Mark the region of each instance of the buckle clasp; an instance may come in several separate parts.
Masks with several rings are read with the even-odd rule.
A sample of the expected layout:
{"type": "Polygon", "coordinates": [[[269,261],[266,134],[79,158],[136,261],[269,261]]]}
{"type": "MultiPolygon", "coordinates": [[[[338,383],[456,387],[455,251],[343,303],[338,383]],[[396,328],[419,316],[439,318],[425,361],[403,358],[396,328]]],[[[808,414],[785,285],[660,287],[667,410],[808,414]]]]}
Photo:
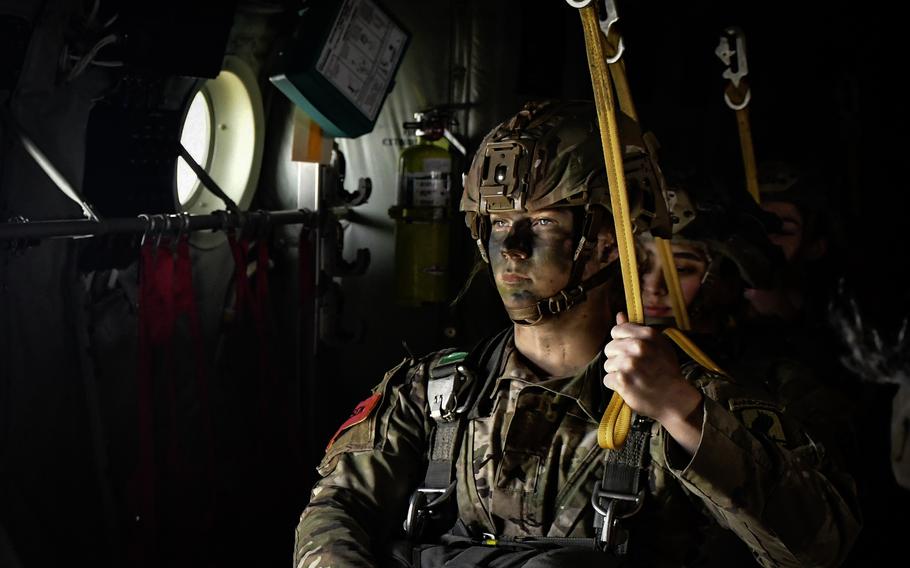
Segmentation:
{"type": "Polygon", "coordinates": [[[591,503],[601,522],[599,534],[595,537],[598,547],[602,550],[608,550],[621,543],[614,542],[616,535],[616,526],[619,519],[630,517],[640,510],[644,500],[644,489],[637,494],[620,493],[603,490],[601,482],[597,481],[591,496],[591,503]],[[631,503],[631,508],[622,512],[616,511],[620,502],[631,503]],[[604,500],[608,500],[604,507],[602,504],[604,500]]]}

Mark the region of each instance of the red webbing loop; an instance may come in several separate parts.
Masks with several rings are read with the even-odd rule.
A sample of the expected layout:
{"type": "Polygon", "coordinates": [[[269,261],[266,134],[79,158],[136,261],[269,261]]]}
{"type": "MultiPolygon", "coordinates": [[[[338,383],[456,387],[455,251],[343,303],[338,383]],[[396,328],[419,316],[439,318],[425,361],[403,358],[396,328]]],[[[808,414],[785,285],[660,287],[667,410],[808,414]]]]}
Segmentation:
{"type": "MultiPolygon", "coordinates": [[[[187,320],[195,361],[195,372],[205,447],[204,473],[210,493],[210,507],[207,511],[206,523],[213,522],[215,475],[215,446],[211,408],[211,395],[202,327],[193,285],[192,268],[188,235],[182,235],[176,245],[175,254],[175,276],[173,293],[174,311],[174,325],[178,317],[184,316],[187,320]]],[[[172,369],[171,375],[177,376],[172,369]]]]}

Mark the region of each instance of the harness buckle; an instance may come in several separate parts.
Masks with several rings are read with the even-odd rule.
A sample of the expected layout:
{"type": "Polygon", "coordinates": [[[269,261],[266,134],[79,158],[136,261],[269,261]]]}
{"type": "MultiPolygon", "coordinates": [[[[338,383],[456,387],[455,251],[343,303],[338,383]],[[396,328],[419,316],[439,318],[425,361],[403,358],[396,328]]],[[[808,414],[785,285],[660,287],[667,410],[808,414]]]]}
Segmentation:
{"type": "Polygon", "coordinates": [[[595,536],[595,547],[604,551],[616,549],[619,554],[624,553],[625,542],[617,542],[617,527],[619,519],[630,517],[635,514],[641,509],[644,499],[644,489],[635,494],[620,493],[603,490],[601,482],[596,481],[591,498],[591,504],[598,516],[595,522],[595,528],[599,528],[600,532],[595,536]],[[621,512],[617,510],[620,502],[631,504],[631,508],[621,512]]]}
{"type": "Polygon", "coordinates": [[[456,365],[451,374],[440,377],[435,377],[427,383],[427,393],[431,416],[436,422],[453,422],[459,413],[465,410],[464,406],[460,405],[459,394],[467,383],[473,380],[473,374],[462,365],[456,365]]]}
{"type": "Polygon", "coordinates": [[[442,489],[430,488],[418,488],[410,498],[406,517],[403,523],[403,528],[408,539],[415,540],[421,535],[427,520],[435,514],[434,508],[443,503],[453,494],[457,482],[453,481],[448,487],[442,489]]]}

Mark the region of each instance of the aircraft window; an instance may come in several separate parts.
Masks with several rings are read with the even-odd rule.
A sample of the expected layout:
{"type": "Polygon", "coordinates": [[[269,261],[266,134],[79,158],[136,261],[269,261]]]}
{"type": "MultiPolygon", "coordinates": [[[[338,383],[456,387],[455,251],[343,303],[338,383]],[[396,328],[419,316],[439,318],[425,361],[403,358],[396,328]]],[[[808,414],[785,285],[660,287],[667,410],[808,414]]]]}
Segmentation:
{"type": "MultiPolygon", "coordinates": [[[[222,70],[217,77],[206,81],[189,106],[180,139],[188,151],[227,195],[243,210],[248,208],[258,185],[264,142],[265,125],[262,98],[256,73],[252,68],[237,56],[227,56],[222,70]]],[[[225,207],[221,200],[205,188],[184,161],[180,159],[176,176],[177,193],[182,210],[194,214],[206,214],[225,207]]],[[[203,247],[215,246],[223,240],[222,233],[194,232],[194,242],[203,247]]]]}
{"type": "MultiPolygon", "coordinates": [[[[182,144],[197,163],[204,169],[208,168],[211,154],[212,142],[212,121],[211,110],[205,88],[196,93],[189,108],[182,130],[180,139],[182,144]]],[[[183,158],[179,156],[177,168],[177,186],[179,202],[183,207],[193,198],[200,188],[200,181],[183,158]]]]}

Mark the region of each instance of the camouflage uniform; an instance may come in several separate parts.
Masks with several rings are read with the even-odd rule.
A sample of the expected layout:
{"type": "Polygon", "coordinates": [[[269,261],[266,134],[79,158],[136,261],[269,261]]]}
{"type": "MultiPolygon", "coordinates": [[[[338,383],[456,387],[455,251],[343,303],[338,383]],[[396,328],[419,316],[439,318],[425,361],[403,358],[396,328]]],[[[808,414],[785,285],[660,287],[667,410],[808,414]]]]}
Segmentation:
{"type": "MultiPolygon", "coordinates": [[[[653,427],[650,449],[651,460],[645,505],[639,513],[623,522],[631,535],[629,562],[635,566],[738,566],[750,551],[763,566],[835,565],[842,561],[858,531],[852,479],[825,463],[822,455],[767,397],[730,379],[712,374],[689,362],[683,365],[683,374],[705,394],[703,436],[691,460],[656,422],[653,427]]],[[[603,356],[597,357],[581,374],[572,377],[546,378],[536,376],[510,342],[491,397],[490,414],[467,421],[456,466],[458,518],[474,535],[593,537],[593,514],[590,499],[594,483],[601,478],[604,454],[595,441],[598,419],[609,394],[601,385],[603,356]]],[[[432,422],[426,399],[427,369],[437,355],[418,360],[407,359],[388,373],[373,392],[381,394],[380,402],[367,419],[341,433],[317,469],[321,475],[296,530],[295,567],[379,565],[382,551],[400,528],[410,495],[425,475],[432,422]]]]}

